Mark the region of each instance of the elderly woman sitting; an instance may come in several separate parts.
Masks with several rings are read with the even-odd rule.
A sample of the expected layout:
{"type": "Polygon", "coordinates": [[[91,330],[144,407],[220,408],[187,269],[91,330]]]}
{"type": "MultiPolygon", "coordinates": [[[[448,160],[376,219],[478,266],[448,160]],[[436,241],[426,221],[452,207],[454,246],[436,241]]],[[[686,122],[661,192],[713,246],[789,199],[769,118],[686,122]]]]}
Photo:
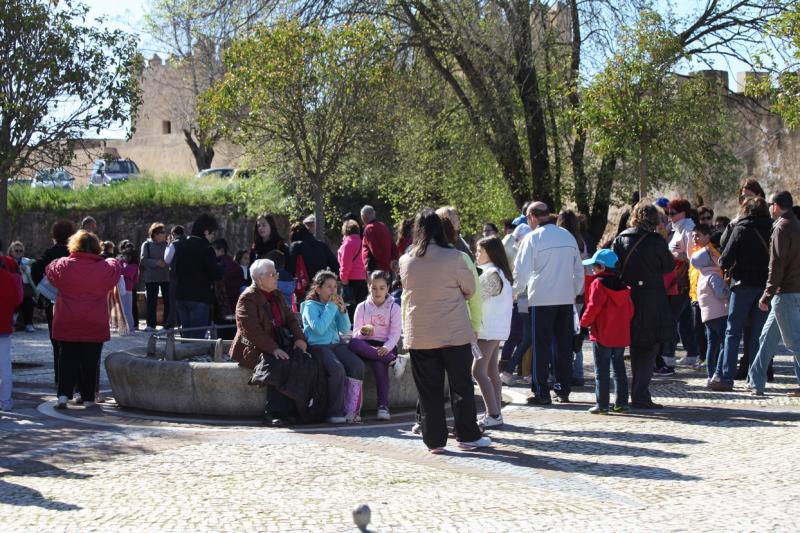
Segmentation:
{"type": "MultiPolygon", "coordinates": [[[[259,362],[261,353],[270,354],[278,359],[288,360],[290,356],[287,352],[292,346],[303,351],[307,349],[306,341],[298,320],[288,307],[277,287],[278,275],[274,264],[271,260],[258,259],[250,267],[252,283],[240,296],[235,311],[237,330],[230,352],[232,360],[247,368],[255,368],[259,362]]],[[[267,426],[284,425],[293,422],[293,402],[273,387],[268,387],[263,422],[267,426]]]]}

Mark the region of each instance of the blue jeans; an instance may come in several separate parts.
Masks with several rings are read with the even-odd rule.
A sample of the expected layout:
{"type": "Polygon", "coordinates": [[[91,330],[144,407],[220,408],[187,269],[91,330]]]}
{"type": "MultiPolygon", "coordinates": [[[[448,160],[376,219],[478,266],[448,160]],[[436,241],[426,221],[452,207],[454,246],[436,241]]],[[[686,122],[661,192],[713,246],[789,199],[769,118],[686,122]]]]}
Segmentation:
{"type": "MultiPolygon", "coordinates": [[[[521,362],[526,352],[532,345],[532,324],[531,315],[529,313],[520,313],[522,325],[522,338],[516,346],[513,353],[506,363],[504,368],[505,372],[513,374],[518,366],[521,362]]],[[[523,375],[528,373],[523,368],[523,375]]]]}
{"type": "Polygon", "coordinates": [[[751,320],[751,334],[744,340],[749,346],[749,353],[754,354],[758,351],[758,337],[763,328],[767,314],[758,308],[758,302],[763,292],[763,288],[741,285],[732,287],[729,305],[729,311],[722,358],[718,360],[715,371],[720,377],[722,383],[732,385],[735,377],[737,365],[739,345],[742,338],[744,326],[749,316],[751,320]]]}
{"type": "Polygon", "coordinates": [[[613,369],[615,380],[616,399],[615,406],[628,406],[628,384],[624,358],[624,348],[609,348],[594,341],[593,350],[595,367],[596,385],[595,391],[597,405],[602,409],[607,410],[609,406],[610,384],[610,370],[613,369]]]}
{"type": "MultiPolygon", "coordinates": [[[[176,309],[180,323],[182,328],[190,328],[208,326],[210,323],[209,319],[210,305],[206,303],[193,301],[181,300],[176,300],[176,309]]],[[[201,330],[189,331],[181,335],[187,338],[192,338],[201,339],[205,338],[205,331],[201,330]]]]}
{"type": "Polygon", "coordinates": [[[710,320],[704,323],[707,342],[706,358],[708,379],[712,378],[716,369],[721,346],[725,337],[725,332],[727,321],[727,317],[723,316],[715,319],[710,320]]]}
{"type": "Polygon", "coordinates": [[[794,354],[794,365],[796,377],[800,382],[800,293],[775,294],[772,301],[772,305],[760,335],[760,346],[749,369],[748,379],[756,391],[763,391],[765,387],[767,368],[775,353],[782,337],[786,347],[794,354]]]}

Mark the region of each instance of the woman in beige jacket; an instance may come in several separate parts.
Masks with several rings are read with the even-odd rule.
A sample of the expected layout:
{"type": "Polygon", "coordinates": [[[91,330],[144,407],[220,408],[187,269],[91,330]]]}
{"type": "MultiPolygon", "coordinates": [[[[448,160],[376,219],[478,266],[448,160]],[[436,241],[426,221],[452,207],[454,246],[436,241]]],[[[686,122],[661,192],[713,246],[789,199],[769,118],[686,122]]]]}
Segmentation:
{"type": "Polygon", "coordinates": [[[420,410],[420,425],[424,442],[432,453],[443,451],[448,433],[443,399],[445,372],[448,378],[457,439],[461,448],[472,448],[491,445],[491,439],[482,436],[476,420],[477,416],[471,375],[472,355],[471,345],[476,339],[469,317],[466,301],[476,290],[475,278],[461,256],[462,252],[451,247],[445,236],[441,220],[432,209],[424,209],[415,219],[413,244],[400,260],[400,275],[403,286],[403,317],[404,343],[410,350],[413,377],[419,394],[420,410]]]}

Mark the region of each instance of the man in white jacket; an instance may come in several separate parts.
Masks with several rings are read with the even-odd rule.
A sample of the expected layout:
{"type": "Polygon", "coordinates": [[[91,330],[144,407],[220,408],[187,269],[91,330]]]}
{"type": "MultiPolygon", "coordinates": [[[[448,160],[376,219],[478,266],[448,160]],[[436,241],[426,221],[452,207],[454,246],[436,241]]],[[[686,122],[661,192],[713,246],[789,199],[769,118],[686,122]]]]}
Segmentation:
{"type": "Polygon", "coordinates": [[[569,401],[570,386],[572,374],[572,340],[575,330],[573,305],[576,297],[584,290],[584,271],[576,241],[568,231],[555,225],[547,205],[541,202],[532,202],[526,212],[527,221],[532,230],[521,242],[514,264],[514,294],[518,294],[527,288],[528,303],[532,326],[534,345],[532,390],[534,395],[527,403],[538,405],[551,404],[548,382],[549,366],[553,360],[555,380],[560,386],[560,390],[556,390],[556,401],[564,403],[569,401]]]}

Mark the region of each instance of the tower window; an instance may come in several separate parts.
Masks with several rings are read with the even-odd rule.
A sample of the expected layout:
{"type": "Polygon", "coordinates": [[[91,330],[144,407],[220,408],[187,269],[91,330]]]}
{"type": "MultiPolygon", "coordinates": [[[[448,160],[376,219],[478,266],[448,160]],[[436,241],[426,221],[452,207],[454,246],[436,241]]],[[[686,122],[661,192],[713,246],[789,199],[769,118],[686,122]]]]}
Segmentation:
{"type": "Polygon", "coordinates": [[[170,121],[164,120],[166,121],[162,121],[162,134],[171,134],[171,121],[170,121]]]}

